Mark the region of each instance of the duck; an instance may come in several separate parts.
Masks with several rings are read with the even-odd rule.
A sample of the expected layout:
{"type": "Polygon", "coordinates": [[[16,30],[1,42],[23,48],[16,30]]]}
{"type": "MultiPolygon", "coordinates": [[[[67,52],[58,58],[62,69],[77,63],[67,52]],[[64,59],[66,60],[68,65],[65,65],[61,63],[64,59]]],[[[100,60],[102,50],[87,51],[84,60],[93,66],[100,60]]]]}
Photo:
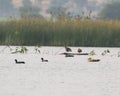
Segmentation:
{"type": "Polygon", "coordinates": [[[78,48],[77,52],[80,53],[82,52],[82,49],[78,48]]]}
{"type": "Polygon", "coordinates": [[[96,59],[88,58],[88,62],[99,62],[100,60],[101,59],[96,59]]]}
{"type": "Polygon", "coordinates": [[[48,60],[46,60],[43,58],[41,58],[42,62],[48,62],[48,60]]]}
{"type": "Polygon", "coordinates": [[[23,61],[19,61],[16,59],[15,58],[15,63],[18,64],[25,64],[25,62],[23,61]]]}

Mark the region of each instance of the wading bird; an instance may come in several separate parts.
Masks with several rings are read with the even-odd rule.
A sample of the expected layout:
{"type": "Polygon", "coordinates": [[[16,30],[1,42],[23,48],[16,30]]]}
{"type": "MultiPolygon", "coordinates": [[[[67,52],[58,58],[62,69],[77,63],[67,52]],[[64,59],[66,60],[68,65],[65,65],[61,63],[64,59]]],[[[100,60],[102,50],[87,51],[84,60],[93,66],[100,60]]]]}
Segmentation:
{"type": "Polygon", "coordinates": [[[71,52],[72,51],[71,48],[67,47],[66,43],[65,45],[65,49],[67,52],[71,52]]]}

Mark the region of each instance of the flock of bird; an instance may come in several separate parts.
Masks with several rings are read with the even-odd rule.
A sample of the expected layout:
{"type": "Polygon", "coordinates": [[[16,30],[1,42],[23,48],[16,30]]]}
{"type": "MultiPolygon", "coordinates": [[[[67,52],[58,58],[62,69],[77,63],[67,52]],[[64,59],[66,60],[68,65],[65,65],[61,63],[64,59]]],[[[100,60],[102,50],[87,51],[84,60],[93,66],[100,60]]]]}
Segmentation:
{"type": "MultiPolygon", "coordinates": [[[[88,62],[99,62],[100,60],[101,59],[96,59],[88,58],[88,62]]],[[[19,61],[16,59],[15,58],[15,63],[18,64],[25,64],[25,62],[23,61],[19,61]]],[[[71,48],[69,48],[69,47],[65,45],[65,48],[66,52],[72,52],[71,48]]],[[[73,56],[75,55],[71,54],[64,53],[66,57],[75,57],[73,56]]],[[[43,58],[41,58],[41,62],[47,62],[49,61],[43,58]]],[[[82,49],[78,48],[77,52],[80,53],[82,52],[82,49]]]]}
{"type": "MultiPolygon", "coordinates": [[[[25,61],[19,61],[16,59],[15,58],[15,63],[18,64],[25,64],[25,61]]],[[[41,58],[41,61],[44,62],[48,62],[48,60],[46,60],[43,58],[41,58]]]]}
{"type": "MultiPolygon", "coordinates": [[[[96,59],[88,58],[88,62],[99,62],[100,60],[101,59],[96,59]]],[[[70,48],[65,45],[65,50],[68,52],[72,52],[71,48],[70,48]]],[[[68,57],[73,57],[75,55],[69,54],[65,54],[67,58],[68,57]]],[[[80,53],[82,52],[82,49],[78,48],[77,52],[80,53]]]]}

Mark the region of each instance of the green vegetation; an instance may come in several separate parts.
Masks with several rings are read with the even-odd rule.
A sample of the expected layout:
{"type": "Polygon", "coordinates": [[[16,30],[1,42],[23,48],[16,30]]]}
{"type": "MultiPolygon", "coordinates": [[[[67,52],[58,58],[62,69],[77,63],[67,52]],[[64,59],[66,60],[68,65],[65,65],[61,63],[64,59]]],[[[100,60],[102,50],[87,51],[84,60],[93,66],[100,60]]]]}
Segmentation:
{"type": "Polygon", "coordinates": [[[96,55],[95,51],[93,50],[91,51],[90,51],[89,55],[94,56],[92,55],[96,55]]]}
{"type": "Polygon", "coordinates": [[[28,49],[26,47],[22,46],[20,47],[16,47],[15,52],[12,52],[12,54],[19,53],[27,53],[28,49]]]}
{"type": "Polygon", "coordinates": [[[38,19],[33,18],[29,19],[12,20],[4,21],[0,21],[0,45],[30,45],[54,46],[62,46],[66,43],[71,46],[105,46],[113,47],[114,46],[119,47],[120,45],[120,21],[111,21],[93,20],[85,19],[87,20],[79,19],[67,19],[61,18],[57,20],[52,20],[38,19]]]}
{"type": "Polygon", "coordinates": [[[107,49],[108,50],[104,50],[101,54],[102,56],[106,55],[110,53],[111,52],[107,49]]]}

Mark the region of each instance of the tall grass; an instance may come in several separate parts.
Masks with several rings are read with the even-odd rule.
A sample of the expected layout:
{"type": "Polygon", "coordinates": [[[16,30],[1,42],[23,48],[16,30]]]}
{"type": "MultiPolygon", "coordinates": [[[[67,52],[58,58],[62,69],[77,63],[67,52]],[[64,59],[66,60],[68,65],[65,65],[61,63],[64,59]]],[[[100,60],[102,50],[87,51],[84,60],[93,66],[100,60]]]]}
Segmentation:
{"type": "Polygon", "coordinates": [[[0,24],[0,44],[17,45],[38,45],[57,46],[62,46],[66,43],[71,46],[108,46],[112,47],[114,46],[119,47],[120,45],[120,21],[110,21],[104,20],[106,21],[100,20],[91,20],[73,19],[75,20],[70,19],[66,19],[62,18],[63,19],[53,20],[37,19],[33,18],[35,19],[23,19],[17,20],[1,21],[0,24]]]}

